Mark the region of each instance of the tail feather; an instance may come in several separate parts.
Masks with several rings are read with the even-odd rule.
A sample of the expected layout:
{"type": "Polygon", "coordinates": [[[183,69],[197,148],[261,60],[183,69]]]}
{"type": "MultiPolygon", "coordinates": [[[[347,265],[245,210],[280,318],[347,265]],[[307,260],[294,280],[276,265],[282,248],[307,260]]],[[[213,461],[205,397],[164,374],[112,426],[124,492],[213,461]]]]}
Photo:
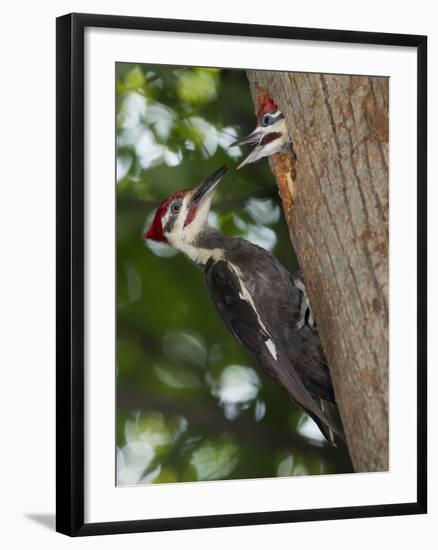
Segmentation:
{"type": "Polygon", "coordinates": [[[345,436],[338,410],[336,406],[321,399],[319,400],[321,409],[324,414],[331,422],[331,426],[327,426],[322,420],[312,413],[308,412],[326,439],[332,446],[337,447],[336,437],[345,442],[345,436]]]}

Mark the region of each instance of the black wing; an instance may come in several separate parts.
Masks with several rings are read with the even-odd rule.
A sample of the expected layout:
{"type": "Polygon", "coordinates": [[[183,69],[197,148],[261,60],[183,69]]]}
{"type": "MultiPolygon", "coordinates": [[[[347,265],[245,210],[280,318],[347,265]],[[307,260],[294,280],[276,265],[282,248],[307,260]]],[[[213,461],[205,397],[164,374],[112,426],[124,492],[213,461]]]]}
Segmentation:
{"type": "MultiPolygon", "coordinates": [[[[273,337],[269,329],[269,325],[248,300],[244,299],[242,290],[241,281],[234,270],[226,260],[209,263],[205,268],[206,282],[220,316],[234,336],[238,339],[259,364],[264,372],[271,377],[284,388],[291,397],[315,419],[317,419],[335,432],[339,432],[322,411],[317,401],[311,396],[278,339],[273,337]],[[274,354],[272,344],[276,350],[274,354]]],[[[271,303],[270,311],[276,308],[277,304],[271,303]]],[[[252,280],[249,284],[254,285],[256,280],[252,280]]],[[[289,314],[293,310],[289,309],[289,314]]]]}

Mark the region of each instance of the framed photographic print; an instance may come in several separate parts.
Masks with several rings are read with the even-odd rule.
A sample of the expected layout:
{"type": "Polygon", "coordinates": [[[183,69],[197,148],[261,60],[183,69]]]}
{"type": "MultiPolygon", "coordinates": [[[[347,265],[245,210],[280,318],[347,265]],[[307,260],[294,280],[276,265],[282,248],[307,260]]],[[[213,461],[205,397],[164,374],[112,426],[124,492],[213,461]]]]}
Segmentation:
{"type": "Polygon", "coordinates": [[[57,19],[57,531],[72,536],[426,513],[426,37],[420,36],[82,14],[70,14],[57,19]]]}

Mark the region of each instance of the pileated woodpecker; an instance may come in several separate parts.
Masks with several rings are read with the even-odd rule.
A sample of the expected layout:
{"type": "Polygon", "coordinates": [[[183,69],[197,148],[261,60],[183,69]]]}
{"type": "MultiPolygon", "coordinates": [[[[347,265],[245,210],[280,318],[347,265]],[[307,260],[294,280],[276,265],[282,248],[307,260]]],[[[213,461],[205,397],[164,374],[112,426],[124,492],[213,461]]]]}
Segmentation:
{"type": "Polygon", "coordinates": [[[288,152],[295,158],[291,140],[288,135],[285,119],[283,114],[278,108],[272,98],[268,95],[261,106],[257,116],[257,125],[253,132],[246,136],[232,143],[229,147],[247,144],[255,144],[255,146],[247,157],[238,165],[238,169],[245,165],[256,161],[263,157],[267,157],[279,152],[288,152]]]}
{"type": "Polygon", "coordinates": [[[241,238],[226,236],[206,223],[214,191],[227,170],[224,165],[208,177],[196,188],[179,191],[162,201],[144,238],[164,242],[181,251],[192,261],[203,269],[210,294],[218,312],[227,327],[259,364],[263,371],[275,380],[313,419],[329,442],[334,444],[333,431],[342,437],[341,431],[325,413],[323,402],[334,403],[334,394],[329,372],[321,347],[319,337],[312,321],[303,282],[299,275],[292,276],[271,253],[241,238]]]}

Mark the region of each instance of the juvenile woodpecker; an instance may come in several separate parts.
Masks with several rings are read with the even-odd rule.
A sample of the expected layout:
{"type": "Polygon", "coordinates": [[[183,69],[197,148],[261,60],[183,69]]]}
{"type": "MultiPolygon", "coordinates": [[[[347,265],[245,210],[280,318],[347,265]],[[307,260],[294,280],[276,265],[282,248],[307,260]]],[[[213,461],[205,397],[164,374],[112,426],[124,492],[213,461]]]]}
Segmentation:
{"type": "Polygon", "coordinates": [[[333,443],[333,433],[342,434],[323,410],[322,402],[334,403],[334,393],[328,368],[322,351],[318,334],[311,319],[303,282],[299,275],[291,276],[282,264],[268,251],[241,238],[226,236],[207,224],[207,219],[214,191],[227,170],[224,165],[208,177],[196,188],[179,191],[162,201],[144,238],[166,243],[182,252],[193,262],[203,269],[208,288],[219,315],[229,330],[255,359],[263,371],[277,382],[313,419],[329,442],[333,443]]]}
{"type": "Polygon", "coordinates": [[[283,113],[278,108],[272,98],[268,95],[261,106],[257,116],[257,125],[253,132],[246,136],[232,143],[230,147],[247,144],[255,144],[255,146],[247,157],[239,164],[238,169],[245,165],[256,161],[263,157],[267,157],[279,152],[288,152],[295,157],[291,141],[289,138],[283,113]]]}

